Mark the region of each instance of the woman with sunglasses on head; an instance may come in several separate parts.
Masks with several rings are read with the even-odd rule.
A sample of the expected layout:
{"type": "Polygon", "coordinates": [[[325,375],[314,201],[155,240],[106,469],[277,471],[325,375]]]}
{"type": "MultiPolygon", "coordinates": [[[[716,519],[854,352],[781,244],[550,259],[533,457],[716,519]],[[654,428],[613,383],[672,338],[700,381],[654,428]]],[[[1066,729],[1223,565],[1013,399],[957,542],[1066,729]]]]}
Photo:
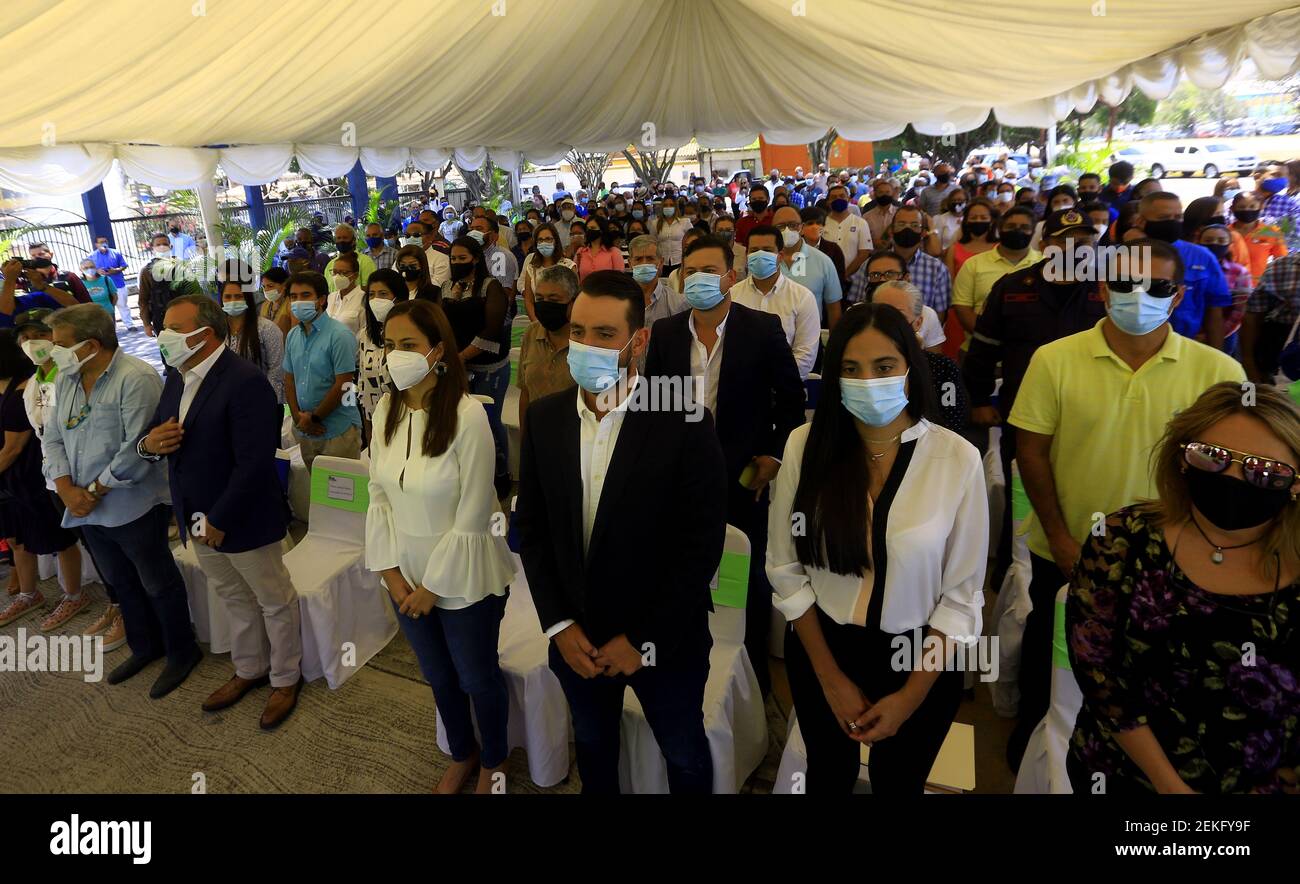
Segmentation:
{"type": "Polygon", "coordinates": [[[858,779],[861,744],[872,745],[869,768],[872,791],[878,794],[919,794],[956,713],[962,694],[963,673],[953,664],[957,643],[970,648],[981,633],[982,592],[988,547],[988,506],[980,457],[975,448],[958,435],[929,421],[934,391],[915,331],[896,308],[865,302],[847,310],[831,332],[824,361],[822,394],[812,422],[791,432],[774,485],[766,563],[777,607],[794,626],[786,641],[787,672],[807,755],[806,792],[848,794],[858,779]],[[913,663],[928,648],[944,648],[949,663],[941,666],[934,652],[915,670],[913,663]]]}
{"type": "Polygon", "coordinates": [[[1294,623],[1300,606],[1300,508],[1297,504],[1296,466],[1300,461],[1300,410],[1286,394],[1268,385],[1251,389],[1247,405],[1239,382],[1216,383],[1171,421],[1152,458],[1158,498],[1127,507],[1107,517],[1104,532],[1094,532],[1085,545],[1066,600],[1065,636],[1073,671],[1084,697],[1066,763],[1075,792],[1094,794],[1102,781],[1106,794],[1300,792],[1300,636],[1294,623]]]}
{"type": "Polygon", "coordinates": [[[399,249],[394,262],[394,268],[401,276],[405,282],[409,298],[429,301],[436,303],[441,299],[441,287],[431,282],[430,269],[426,252],[420,245],[405,245],[399,249]]]}
{"type": "MultiPolygon", "coordinates": [[[[484,406],[469,394],[465,373],[450,323],[440,306],[419,299],[399,302],[389,310],[382,331],[391,386],[376,408],[370,451],[369,507],[366,516],[366,565],[381,575],[403,631],[433,692],[447,735],[452,760],[435,791],[456,794],[478,765],[477,793],[491,793],[508,760],[508,694],[498,655],[499,628],[515,566],[499,525],[504,522],[493,487],[494,443],[484,406]]],[[[452,253],[474,239],[457,238],[452,253]]]]}

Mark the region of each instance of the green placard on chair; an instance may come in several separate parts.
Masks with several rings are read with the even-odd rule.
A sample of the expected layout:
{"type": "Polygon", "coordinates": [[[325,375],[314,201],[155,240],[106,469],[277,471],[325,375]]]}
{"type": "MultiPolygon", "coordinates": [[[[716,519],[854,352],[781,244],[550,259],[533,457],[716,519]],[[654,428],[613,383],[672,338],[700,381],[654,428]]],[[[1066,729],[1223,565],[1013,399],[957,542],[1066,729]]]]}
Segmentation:
{"type": "Polygon", "coordinates": [[[1300,380],[1297,380],[1288,387],[1288,391],[1294,401],[1300,404],[1300,380]]]}
{"type": "Polygon", "coordinates": [[[528,326],[514,324],[511,329],[511,347],[521,347],[524,334],[528,326]]]}
{"type": "Polygon", "coordinates": [[[518,361],[512,360],[510,363],[510,386],[515,387],[519,386],[518,382],[519,366],[518,361]]]}
{"type": "Polygon", "coordinates": [[[1032,510],[1031,504],[1018,471],[1013,467],[1011,480],[1012,484],[1011,498],[1013,522],[1018,524],[1024,521],[1030,514],[1032,510]]]}
{"type": "Polygon", "coordinates": [[[724,551],[719,570],[717,587],[711,591],[714,605],[742,609],[746,607],[750,560],[749,555],[724,551]]]}
{"type": "Polygon", "coordinates": [[[1054,626],[1052,650],[1053,667],[1071,671],[1065,632],[1065,602],[1062,600],[1056,603],[1054,613],[1054,626]]]}
{"type": "Polygon", "coordinates": [[[311,503],[354,512],[365,512],[368,508],[368,476],[326,470],[314,465],[311,477],[311,503]]]}

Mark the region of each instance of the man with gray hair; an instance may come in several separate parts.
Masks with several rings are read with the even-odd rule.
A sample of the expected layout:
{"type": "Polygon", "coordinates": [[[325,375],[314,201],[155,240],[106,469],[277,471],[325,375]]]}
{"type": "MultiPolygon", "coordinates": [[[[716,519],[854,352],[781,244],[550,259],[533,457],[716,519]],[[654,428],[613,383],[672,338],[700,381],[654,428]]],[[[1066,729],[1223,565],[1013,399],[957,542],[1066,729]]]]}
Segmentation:
{"type": "Polygon", "coordinates": [[[645,300],[645,328],[652,331],[652,324],[659,319],[685,311],[688,307],[682,294],[669,285],[662,275],[663,261],[659,251],[659,241],[655,236],[646,234],[635,237],[629,245],[629,261],[631,274],[642,290],[645,300]]]}
{"type": "MultiPolygon", "coordinates": [[[[178,687],[203,657],[191,629],[186,588],[168,545],[167,482],[161,465],[142,463],[135,450],[160,400],[162,383],[153,367],[119,350],[112,316],[94,303],[61,309],[49,318],[54,346],[51,356],[59,368],[55,391],[56,413],[46,424],[42,445],[46,473],[66,507],[62,525],[79,528],[104,578],[115,587],[132,656],[113,670],[106,680],[113,685],[129,679],[164,654],[168,663],[151,688],[150,696],[158,699],[178,687]]],[[[172,341],[159,337],[166,357],[172,341]]]]}
{"type": "Polygon", "coordinates": [[[883,282],[872,291],[871,303],[890,305],[898,310],[914,329],[929,364],[930,375],[938,408],[937,415],[939,424],[959,434],[964,434],[969,416],[968,398],[959,367],[955,362],[937,350],[925,349],[921,332],[925,307],[923,293],[911,282],[896,280],[883,282]]]}
{"type": "Polygon", "coordinates": [[[523,432],[525,415],[530,402],[576,386],[567,362],[570,331],[569,318],[570,307],[579,290],[578,276],[570,267],[559,264],[537,270],[534,278],[535,292],[534,308],[537,319],[526,329],[522,338],[518,370],[520,432],[523,432]]]}
{"type": "Polygon", "coordinates": [[[215,301],[203,296],[183,296],[170,302],[160,340],[171,369],[147,433],[141,435],[135,448],[141,470],[166,459],[173,511],[184,543],[193,542],[198,565],[227,609],[231,623],[231,654],[235,675],[203,703],[205,712],[231,707],[250,691],[269,683],[273,688],[260,724],[266,731],[279,725],[295,707],[300,687],[302,646],[298,599],[282,557],[286,515],[276,469],[280,411],[272,388],[261,369],[226,346],[227,320],[215,301]]]}
{"type": "Polygon", "coordinates": [[[350,253],[355,254],[358,262],[358,269],[359,273],[357,282],[364,288],[371,273],[377,269],[374,259],[363,250],[357,252],[357,241],[355,229],[350,225],[345,223],[341,223],[334,228],[335,243],[337,251],[325,266],[323,273],[330,285],[331,292],[337,291],[337,283],[334,277],[334,264],[340,254],[350,253]]]}

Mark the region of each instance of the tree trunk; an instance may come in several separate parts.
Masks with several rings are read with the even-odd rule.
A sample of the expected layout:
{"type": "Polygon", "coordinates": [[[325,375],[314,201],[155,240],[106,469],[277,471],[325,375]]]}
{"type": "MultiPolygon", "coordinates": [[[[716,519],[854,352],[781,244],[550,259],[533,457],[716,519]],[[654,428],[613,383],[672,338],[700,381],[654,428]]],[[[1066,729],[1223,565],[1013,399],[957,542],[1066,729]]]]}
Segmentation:
{"type": "Polygon", "coordinates": [[[610,164],[608,153],[590,153],[571,150],[565,157],[578,174],[580,186],[589,191],[594,191],[599,188],[599,184],[610,164]]]}
{"type": "Polygon", "coordinates": [[[648,187],[654,181],[664,182],[674,167],[678,149],[660,151],[652,151],[644,153],[624,150],[623,155],[627,159],[641,182],[648,187]]]}
{"type": "Polygon", "coordinates": [[[807,144],[811,167],[808,171],[815,172],[821,164],[826,163],[829,167],[829,157],[835,141],[838,137],[836,129],[832,126],[823,137],[814,142],[807,144]]]}

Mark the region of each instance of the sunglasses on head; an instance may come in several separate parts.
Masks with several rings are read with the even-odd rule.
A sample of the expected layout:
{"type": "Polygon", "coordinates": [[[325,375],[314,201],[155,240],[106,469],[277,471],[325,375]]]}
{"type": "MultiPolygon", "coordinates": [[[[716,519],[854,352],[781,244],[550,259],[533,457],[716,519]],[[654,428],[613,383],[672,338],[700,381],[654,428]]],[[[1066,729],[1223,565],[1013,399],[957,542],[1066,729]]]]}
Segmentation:
{"type": "Polygon", "coordinates": [[[1128,294],[1137,289],[1143,289],[1149,296],[1157,298],[1169,298],[1177,293],[1178,285],[1171,280],[1165,279],[1154,279],[1144,283],[1142,280],[1115,280],[1107,281],[1106,285],[1111,291],[1128,294]]]}
{"type": "Polygon", "coordinates": [[[1296,481],[1296,468],[1287,463],[1203,442],[1194,441],[1181,444],[1186,464],[1194,468],[1211,473],[1223,473],[1234,462],[1241,464],[1245,481],[1259,489],[1284,491],[1290,489],[1296,481]]]}

